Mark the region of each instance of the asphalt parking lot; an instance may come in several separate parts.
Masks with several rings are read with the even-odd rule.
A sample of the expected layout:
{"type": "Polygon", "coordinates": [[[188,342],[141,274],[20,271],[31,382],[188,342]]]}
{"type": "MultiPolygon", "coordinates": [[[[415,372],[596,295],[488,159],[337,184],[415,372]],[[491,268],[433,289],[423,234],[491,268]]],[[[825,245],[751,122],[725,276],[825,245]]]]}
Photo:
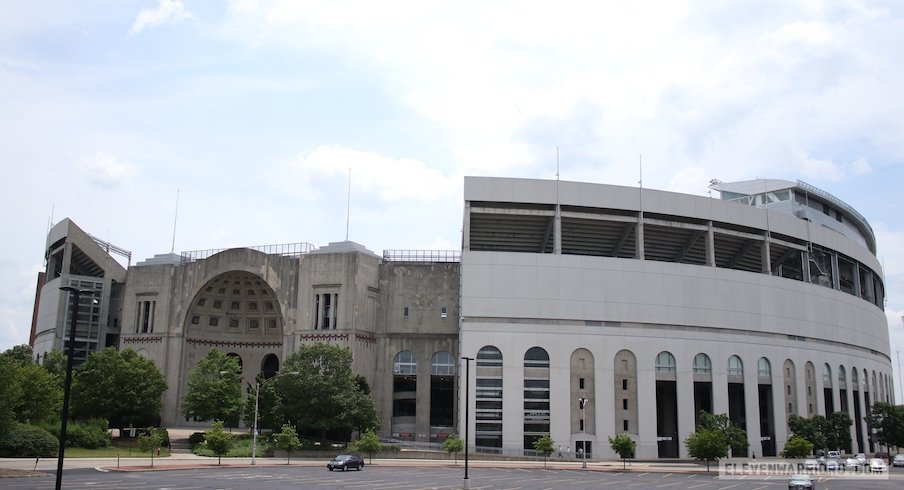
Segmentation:
{"type": "MultiPolygon", "coordinates": [[[[212,467],[158,471],[118,472],[104,472],[91,468],[79,468],[64,471],[63,488],[70,490],[105,489],[166,490],[170,489],[201,490],[314,489],[409,490],[429,489],[449,490],[462,488],[464,468],[460,466],[407,467],[368,465],[363,471],[329,472],[326,467],[274,466],[249,467],[212,467]]],[[[739,480],[723,480],[712,474],[693,473],[592,471],[579,469],[507,468],[470,468],[471,489],[530,490],[567,489],[641,489],[758,490],[787,488],[787,477],[762,477],[739,480]]],[[[888,480],[845,480],[829,478],[818,482],[816,489],[895,489],[904,486],[904,471],[895,471],[888,480]]],[[[44,472],[41,476],[0,479],[0,489],[33,490],[53,489],[55,481],[53,472],[44,472]]]]}

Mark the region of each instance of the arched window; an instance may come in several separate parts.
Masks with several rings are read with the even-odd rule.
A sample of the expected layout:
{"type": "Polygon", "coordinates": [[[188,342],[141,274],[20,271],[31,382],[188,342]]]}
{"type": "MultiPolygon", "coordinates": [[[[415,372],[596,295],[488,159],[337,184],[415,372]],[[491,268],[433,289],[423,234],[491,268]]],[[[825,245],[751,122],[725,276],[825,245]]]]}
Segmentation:
{"type": "Polygon", "coordinates": [[[712,370],[711,360],[710,360],[709,356],[703,353],[700,353],[695,356],[693,365],[693,369],[694,373],[699,374],[711,374],[712,370]]]}
{"type": "Polygon", "coordinates": [[[765,377],[771,377],[771,365],[768,359],[762,356],[758,361],[758,376],[765,377]]]}
{"type": "Polygon", "coordinates": [[[434,354],[431,363],[431,374],[436,375],[455,375],[455,361],[452,355],[449,352],[441,351],[434,354]]]}
{"type": "Polygon", "coordinates": [[[546,350],[539,347],[533,347],[527,351],[524,358],[524,367],[528,368],[532,367],[549,368],[549,356],[546,350]]]}
{"type": "Polygon", "coordinates": [[[502,367],[502,360],[503,360],[501,351],[497,348],[493,346],[485,346],[479,350],[476,359],[476,365],[479,367],[502,367]]]}
{"type": "Polygon", "coordinates": [[[824,386],[832,387],[832,374],[830,365],[827,362],[824,366],[823,376],[824,386]]]}
{"type": "Polygon", "coordinates": [[[843,366],[839,366],[838,374],[838,378],[839,388],[846,388],[846,371],[844,367],[843,366]]]}
{"type": "Polygon", "coordinates": [[[674,357],[671,353],[666,351],[662,351],[657,355],[655,363],[655,368],[656,372],[676,372],[676,362],[674,357]]]}
{"type": "Polygon", "coordinates": [[[395,357],[393,363],[393,374],[416,374],[417,368],[417,364],[415,356],[411,351],[400,351],[395,357]]]}
{"type": "Polygon", "coordinates": [[[732,355],[728,360],[728,375],[743,375],[743,363],[740,357],[736,355],[732,355]]]}
{"type": "Polygon", "coordinates": [[[852,375],[851,377],[852,379],[852,385],[854,390],[858,390],[859,386],[858,371],[856,367],[853,367],[851,371],[852,375]]]}

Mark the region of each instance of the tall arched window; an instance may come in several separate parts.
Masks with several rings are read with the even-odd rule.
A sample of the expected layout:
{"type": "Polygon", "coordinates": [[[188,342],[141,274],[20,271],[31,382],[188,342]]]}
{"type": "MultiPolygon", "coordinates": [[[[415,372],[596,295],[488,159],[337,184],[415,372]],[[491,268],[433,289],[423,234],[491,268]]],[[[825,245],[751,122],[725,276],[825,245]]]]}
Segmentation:
{"type": "Polygon", "coordinates": [[[532,451],[534,442],[550,431],[550,388],[549,371],[550,361],[547,351],[539,347],[533,347],[524,354],[524,420],[523,425],[524,449],[532,451]]]}
{"type": "Polygon", "coordinates": [[[484,346],[478,352],[476,359],[476,376],[475,445],[479,447],[502,448],[503,406],[503,357],[501,351],[493,346],[484,346]]]}
{"type": "Polygon", "coordinates": [[[728,360],[728,375],[743,375],[743,363],[740,357],[736,355],[732,355],[728,360]]]}
{"type": "Polygon", "coordinates": [[[417,402],[417,363],[415,355],[410,351],[405,350],[397,353],[393,360],[393,399],[392,436],[402,440],[414,440],[416,432],[417,402]]]}
{"type": "Polygon", "coordinates": [[[771,365],[768,359],[762,356],[758,361],[758,376],[763,377],[771,377],[771,365]]]}
{"type": "Polygon", "coordinates": [[[711,374],[712,370],[711,360],[710,360],[709,356],[703,353],[700,353],[695,356],[693,366],[693,370],[695,374],[711,374]]]}
{"type": "Polygon", "coordinates": [[[656,372],[676,372],[676,362],[674,357],[671,353],[666,351],[662,351],[657,355],[655,363],[655,368],[656,372]]]}
{"type": "Polygon", "coordinates": [[[844,367],[845,366],[839,366],[838,374],[838,378],[839,388],[844,389],[846,389],[846,371],[844,367]]]}
{"type": "Polygon", "coordinates": [[[823,375],[823,379],[824,387],[831,387],[833,383],[832,382],[832,373],[830,365],[827,362],[824,366],[823,375]]]}

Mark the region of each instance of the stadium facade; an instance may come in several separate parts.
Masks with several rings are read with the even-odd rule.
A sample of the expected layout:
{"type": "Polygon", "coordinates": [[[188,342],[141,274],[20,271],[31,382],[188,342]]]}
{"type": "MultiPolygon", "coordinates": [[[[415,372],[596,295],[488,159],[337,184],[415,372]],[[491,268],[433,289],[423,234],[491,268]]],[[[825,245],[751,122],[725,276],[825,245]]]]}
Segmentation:
{"type": "Polygon", "coordinates": [[[516,455],[531,450],[533,441],[547,433],[573,455],[580,448],[590,457],[613,457],[607,438],[624,431],[637,441],[637,458],[687,457],[682,441],[694,431],[700,410],[726,414],[747,431],[751,455],[770,456],[779,453],[788,437],[788,415],[810,416],[844,410],[853,417],[851,452],[876,450],[863,416],[876,401],[893,401],[889,338],[884,310],[884,285],[873,231],[858,211],[830,194],[799,181],[763,180],[733,183],[711,182],[721,199],[630,187],[546,180],[465,177],[462,251],[386,251],[380,256],[353,242],[338,242],[317,248],[305,243],[164,254],[131,266],[128,252],[87,234],[66,218],[51,229],[46,243],[47,271],[41,276],[33,332],[35,356],[67,346],[70,298],[58,288],[70,285],[94,290],[94,297],[83,295],[77,325],[76,361],[107,345],[133,349],[154,360],[168,379],[162,418],[165,425],[185,425],[179,408],[190,370],[214,347],[239,358],[246,378],[277,373],[282,360],[304,343],[327,342],[351,348],[355,371],[367,377],[382,424],[381,436],[420,442],[439,442],[469,421],[469,440],[482,451],[516,455]],[[115,255],[129,258],[126,268],[114,259],[115,255]],[[468,407],[461,389],[469,385],[468,407]]]}

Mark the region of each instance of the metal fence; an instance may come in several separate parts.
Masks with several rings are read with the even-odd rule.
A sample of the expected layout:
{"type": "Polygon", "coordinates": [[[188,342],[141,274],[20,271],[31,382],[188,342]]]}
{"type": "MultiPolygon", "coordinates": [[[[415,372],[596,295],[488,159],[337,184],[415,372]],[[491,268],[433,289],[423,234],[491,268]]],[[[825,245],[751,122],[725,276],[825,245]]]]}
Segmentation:
{"type": "Polygon", "coordinates": [[[244,248],[254,250],[271,255],[280,255],[284,256],[295,257],[309,253],[317,247],[307,242],[294,243],[237,247],[190,251],[180,253],[182,262],[191,262],[204,259],[221,252],[235,248],[244,248]]]}
{"type": "Polygon", "coordinates": [[[384,261],[405,262],[438,263],[453,263],[460,262],[461,251],[457,250],[384,250],[383,257],[384,261]]]}

